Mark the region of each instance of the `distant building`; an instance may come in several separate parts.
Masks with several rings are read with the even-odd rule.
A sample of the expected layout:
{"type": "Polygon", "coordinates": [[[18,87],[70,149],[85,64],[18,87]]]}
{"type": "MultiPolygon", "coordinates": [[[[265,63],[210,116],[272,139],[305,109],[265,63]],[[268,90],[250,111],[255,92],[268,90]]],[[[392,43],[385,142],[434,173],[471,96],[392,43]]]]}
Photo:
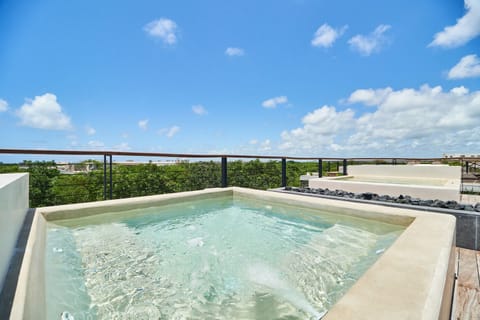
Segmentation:
{"type": "Polygon", "coordinates": [[[63,174],[87,173],[93,171],[97,169],[97,164],[94,162],[83,162],[78,164],[65,162],[58,162],[56,166],[57,169],[63,174]]]}
{"type": "Polygon", "coordinates": [[[177,159],[173,160],[165,160],[151,161],[153,160],[145,161],[136,161],[132,160],[120,161],[114,161],[115,164],[120,165],[140,165],[151,164],[159,166],[173,165],[183,163],[188,163],[189,161],[190,160],[182,159],[177,159]]]}
{"type": "Polygon", "coordinates": [[[443,154],[443,158],[480,158],[480,153],[474,154],[468,154],[464,153],[466,154],[443,154]]]}

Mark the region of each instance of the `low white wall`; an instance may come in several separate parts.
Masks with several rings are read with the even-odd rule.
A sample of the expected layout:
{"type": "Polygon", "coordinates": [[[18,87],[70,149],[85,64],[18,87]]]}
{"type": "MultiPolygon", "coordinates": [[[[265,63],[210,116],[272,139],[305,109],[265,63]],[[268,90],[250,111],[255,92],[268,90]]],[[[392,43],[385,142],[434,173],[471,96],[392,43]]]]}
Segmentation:
{"type": "Polygon", "coordinates": [[[0,288],[3,287],[4,280],[9,267],[10,261],[15,249],[18,236],[28,209],[29,199],[29,178],[27,173],[19,174],[1,174],[0,177],[0,288]]]}
{"type": "Polygon", "coordinates": [[[357,176],[378,176],[401,177],[423,178],[427,178],[455,180],[461,180],[461,166],[435,165],[352,165],[347,167],[348,175],[357,176]]]}
{"type": "Polygon", "coordinates": [[[360,193],[369,192],[381,195],[388,195],[397,197],[401,195],[409,195],[409,196],[426,200],[433,200],[437,199],[446,201],[451,200],[460,201],[460,194],[458,188],[453,188],[429,186],[418,186],[394,184],[376,183],[345,181],[324,178],[308,179],[309,187],[312,188],[318,188],[336,190],[336,189],[355,193],[360,193]]]}

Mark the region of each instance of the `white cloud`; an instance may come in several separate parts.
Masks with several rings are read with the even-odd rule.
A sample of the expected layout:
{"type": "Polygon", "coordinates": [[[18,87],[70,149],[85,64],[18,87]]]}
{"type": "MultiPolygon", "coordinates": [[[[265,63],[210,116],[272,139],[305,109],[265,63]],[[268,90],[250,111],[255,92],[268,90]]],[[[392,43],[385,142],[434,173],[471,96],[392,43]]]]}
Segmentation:
{"type": "Polygon", "coordinates": [[[106,145],[101,141],[96,140],[92,140],[87,143],[87,144],[89,147],[96,148],[102,148],[106,145]]]}
{"type": "Polygon", "coordinates": [[[480,60],[475,53],[464,57],[449,71],[448,76],[449,79],[460,79],[474,77],[480,77],[480,60]]]}
{"type": "Polygon", "coordinates": [[[72,134],[68,135],[66,137],[69,141],[70,142],[70,146],[74,147],[78,146],[78,137],[76,135],[72,134]]]}
{"type": "Polygon", "coordinates": [[[249,144],[254,145],[258,144],[258,140],[254,139],[253,139],[249,141],[249,144]]]}
{"type": "Polygon", "coordinates": [[[280,96],[272,98],[266,100],[262,102],[262,106],[266,108],[276,108],[278,105],[287,103],[288,102],[288,98],[285,96],[280,96]]]}
{"type": "Polygon", "coordinates": [[[8,110],[8,105],[7,101],[6,101],[2,99],[0,99],[0,112],[4,112],[8,110]]]}
{"type": "Polygon", "coordinates": [[[177,134],[180,131],[180,127],[175,125],[174,126],[167,128],[163,128],[158,131],[159,136],[160,135],[164,135],[169,138],[171,138],[177,134]]]}
{"type": "Polygon", "coordinates": [[[53,94],[47,93],[41,96],[36,96],[33,100],[29,99],[16,111],[16,115],[21,119],[21,125],[40,129],[61,130],[66,130],[72,128],[70,117],[63,113],[61,105],[57,101],[57,97],[53,94]]]}
{"type": "Polygon", "coordinates": [[[145,131],[148,129],[148,124],[149,120],[147,119],[142,120],[138,121],[138,124],[139,128],[145,131]]]}
{"type": "Polygon", "coordinates": [[[285,131],[281,133],[282,143],[279,148],[283,150],[299,151],[300,153],[304,151],[312,151],[316,149],[320,146],[325,146],[334,144],[335,136],[345,130],[350,128],[354,122],[354,112],[350,109],[338,112],[334,106],[328,106],[326,105],[309,113],[303,117],[302,122],[303,126],[289,131],[285,131]]]}
{"type": "Polygon", "coordinates": [[[269,139],[267,139],[263,141],[260,145],[260,151],[266,152],[264,151],[270,151],[272,149],[271,142],[269,139]]]}
{"type": "Polygon", "coordinates": [[[177,42],[177,24],[172,20],[165,18],[161,18],[148,23],[143,29],[150,35],[157,38],[161,39],[165,44],[172,45],[177,42]]]}
{"type": "Polygon", "coordinates": [[[94,128],[88,125],[85,128],[85,130],[88,136],[89,135],[95,135],[96,131],[94,128]]]}
{"type": "Polygon", "coordinates": [[[166,135],[169,138],[173,137],[175,135],[180,131],[180,127],[176,126],[172,126],[168,131],[166,135]]]}
{"type": "Polygon", "coordinates": [[[225,54],[229,56],[243,56],[245,53],[244,49],[240,48],[233,47],[229,47],[225,50],[225,54]]]}
{"type": "Polygon", "coordinates": [[[388,38],[383,34],[387,31],[392,27],[388,25],[381,24],[371,33],[367,35],[357,35],[351,38],[348,42],[351,48],[357,51],[361,54],[367,56],[371,55],[372,53],[379,52],[388,42],[388,38]]]}
{"type": "Polygon", "coordinates": [[[319,47],[323,47],[327,48],[332,46],[336,39],[343,35],[346,30],[349,27],[346,25],[340,28],[335,29],[325,23],[317,29],[311,42],[312,46],[319,47]]]}
{"type": "Polygon", "coordinates": [[[383,102],[386,97],[393,91],[391,87],[386,87],[388,88],[372,90],[374,89],[361,89],[357,90],[351,94],[347,101],[349,103],[362,103],[368,106],[372,106],[377,105],[383,102]]]}
{"type": "Polygon", "coordinates": [[[465,0],[465,7],[466,11],[465,15],[459,19],[455,25],[445,27],[443,31],[439,32],[434,35],[434,40],[428,46],[438,46],[448,48],[458,47],[465,44],[472,39],[480,35],[480,0],[465,0]]]}
{"type": "Polygon", "coordinates": [[[306,115],[302,120],[302,126],[293,130],[285,131],[281,134],[282,142],[280,148],[285,151],[302,154],[311,153],[336,154],[341,153],[345,156],[380,156],[399,155],[408,156],[412,155],[439,156],[444,152],[453,151],[465,151],[467,147],[480,147],[480,142],[471,135],[480,132],[480,91],[471,92],[463,86],[444,91],[440,86],[432,87],[425,85],[418,89],[408,88],[394,91],[391,87],[376,89],[362,89],[354,91],[346,101],[352,103],[361,103],[371,107],[372,111],[357,115],[350,109],[340,111],[332,106],[324,106],[306,115]]]}
{"type": "Polygon", "coordinates": [[[123,142],[113,147],[114,150],[123,151],[127,151],[131,150],[131,148],[127,142],[123,142]]]}
{"type": "Polygon", "coordinates": [[[469,91],[468,89],[463,86],[459,86],[461,87],[456,87],[452,89],[451,90],[450,92],[454,94],[459,96],[467,94],[469,91]]]}
{"type": "Polygon", "coordinates": [[[205,115],[207,114],[207,110],[205,109],[203,105],[193,105],[192,108],[192,110],[195,114],[200,115],[205,115]]]}

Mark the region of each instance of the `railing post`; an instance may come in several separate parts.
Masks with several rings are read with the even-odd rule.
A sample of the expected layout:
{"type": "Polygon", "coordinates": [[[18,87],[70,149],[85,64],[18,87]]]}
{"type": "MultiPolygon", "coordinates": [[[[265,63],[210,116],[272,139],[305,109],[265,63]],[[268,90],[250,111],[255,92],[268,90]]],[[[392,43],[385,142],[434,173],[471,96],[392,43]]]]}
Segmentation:
{"type": "Polygon", "coordinates": [[[106,200],[107,198],[107,174],[106,169],[107,165],[106,163],[107,159],[107,155],[105,154],[104,153],[103,164],[103,199],[106,200]]]}
{"type": "Polygon", "coordinates": [[[465,163],[465,168],[467,175],[469,172],[469,163],[467,160],[465,163]]]}
{"type": "Polygon", "coordinates": [[[329,172],[331,172],[331,163],[332,162],[328,161],[327,170],[329,172]]]}
{"type": "Polygon", "coordinates": [[[282,172],[282,176],[281,180],[282,184],[282,187],[286,187],[287,186],[287,182],[286,165],[286,158],[282,158],[281,162],[282,172]]]}
{"type": "Polygon", "coordinates": [[[227,157],[222,157],[221,160],[221,186],[224,188],[228,186],[227,166],[227,157]]]}
{"type": "Polygon", "coordinates": [[[109,158],[109,182],[110,188],[109,193],[110,199],[113,199],[113,182],[112,161],[112,156],[110,153],[109,158]]]}
{"type": "Polygon", "coordinates": [[[318,159],[318,176],[320,179],[323,175],[323,163],[322,159],[318,159]]]}
{"type": "Polygon", "coordinates": [[[347,159],[343,159],[343,175],[347,175],[347,159]]]}

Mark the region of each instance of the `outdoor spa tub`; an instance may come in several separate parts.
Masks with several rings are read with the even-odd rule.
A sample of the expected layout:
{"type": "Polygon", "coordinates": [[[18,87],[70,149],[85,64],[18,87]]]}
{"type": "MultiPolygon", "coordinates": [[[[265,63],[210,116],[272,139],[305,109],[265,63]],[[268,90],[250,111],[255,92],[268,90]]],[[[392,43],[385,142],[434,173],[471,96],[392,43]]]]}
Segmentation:
{"type": "Polygon", "coordinates": [[[192,319],[215,318],[233,319],[289,317],[295,319],[449,319],[454,278],[455,217],[433,213],[232,187],[135,198],[41,208],[36,209],[20,273],[10,319],[59,319],[63,316],[77,319],[184,318],[192,319]]]}

